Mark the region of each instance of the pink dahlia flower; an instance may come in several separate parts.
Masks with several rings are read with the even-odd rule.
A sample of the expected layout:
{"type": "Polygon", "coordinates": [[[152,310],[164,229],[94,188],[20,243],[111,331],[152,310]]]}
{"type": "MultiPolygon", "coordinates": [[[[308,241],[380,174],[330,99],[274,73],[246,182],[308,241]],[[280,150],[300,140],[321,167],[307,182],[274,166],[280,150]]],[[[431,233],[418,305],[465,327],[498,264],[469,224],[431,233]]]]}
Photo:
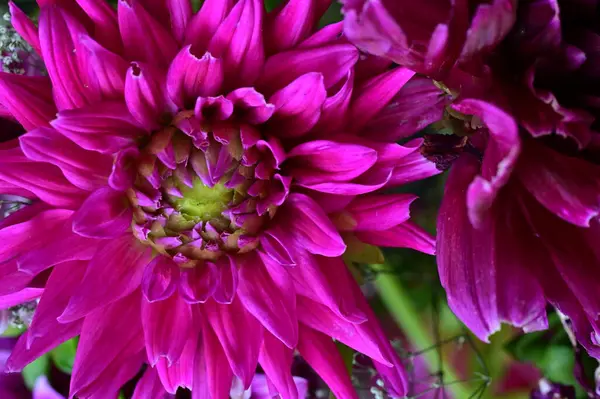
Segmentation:
{"type": "Polygon", "coordinates": [[[4,194],[27,197],[32,203],[0,223],[0,294],[15,299],[38,287],[45,287],[30,326],[8,360],[8,368],[14,372],[59,343],[80,335],[71,384],[71,397],[110,397],[147,362],[149,366],[136,390],[136,398],[155,398],[183,387],[191,389],[195,398],[227,398],[234,379],[249,388],[258,363],[269,377],[271,393],[287,398],[299,397],[290,369],[296,350],[317,370],[338,398],[357,397],[332,338],[372,357],[391,395],[404,396],[406,380],[402,366],[341,257],[360,254],[369,245],[409,247],[432,254],[433,239],[409,220],[409,206],[415,196],[382,191],[439,172],[419,153],[419,142],[397,145],[387,114],[395,95],[415,73],[360,57],[357,49],[341,36],[341,23],[318,30],[315,24],[330,2],[326,0],[291,0],[266,16],[261,0],[207,0],[196,14],[188,0],[120,0],[116,11],[102,0],[40,1],[39,29],[13,6],[13,25],[43,59],[48,77],[0,74],[0,102],[27,132],[17,140],[3,145],[0,156],[0,187],[4,194]]]}
{"type": "Polygon", "coordinates": [[[530,330],[546,328],[546,307],[549,302],[571,319],[578,339],[593,356],[600,357],[600,326],[597,317],[600,312],[600,253],[597,248],[600,237],[600,134],[597,128],[598,80],[594,71],[597,55],[597,1],[586,2],[586,7],[575,7],[579,2],[549,0],[515,1],[472,2],[468,19],[464,19],[466,2],[433,2],[428,12],[418,12],[404,6],[404,2],[347,0],[346,33],[363,48],[414,68],[430,77],[413,77],[396,96],[396,118],[407,122],[403,128],[405,135],[429,125],[443,133],[428,137],[422,152],[442,170],[451,168],[438,220],[437,254],[440,276],[452,310],[484,341],[505,322],[530,330]],[[464,36],[445,36],[458,21],[464,36]],[[411,41],[405,41],[399,31],[406,32],[411,41]],[[449,39],[462,41],[455,46],[449,39]]]}

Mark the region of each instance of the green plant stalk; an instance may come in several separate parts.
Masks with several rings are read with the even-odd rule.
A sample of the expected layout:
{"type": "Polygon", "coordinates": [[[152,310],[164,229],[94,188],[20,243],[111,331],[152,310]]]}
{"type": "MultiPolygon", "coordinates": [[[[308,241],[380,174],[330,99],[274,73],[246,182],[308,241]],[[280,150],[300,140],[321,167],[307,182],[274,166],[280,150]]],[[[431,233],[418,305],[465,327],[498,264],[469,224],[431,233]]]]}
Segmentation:
{"type": "MultiPolygon", "coordinates": [[[[424,325],[422,315],[417,312],[405,291],[399,279],[391,273],[378,273],[375,282],[382,300],[399,327],[400,327],[412,345],[418,350],[433,347],[436,345],[428,328],[424,325]]],[[[444,382],[449,383],[460,379],[456,374],[450,364],[442,360],[442,364],[438,364],[438,357],[436,351],[427,351],[421,355],[425,360],[431,372],[438,366],[444,373],[444,382]]],[[[464,399],[469,398],[476,389],[469,384],[465,383],[457,383],[448,385],[444,388],[452,394],[453,398],[458,399],[464,399]]]]}

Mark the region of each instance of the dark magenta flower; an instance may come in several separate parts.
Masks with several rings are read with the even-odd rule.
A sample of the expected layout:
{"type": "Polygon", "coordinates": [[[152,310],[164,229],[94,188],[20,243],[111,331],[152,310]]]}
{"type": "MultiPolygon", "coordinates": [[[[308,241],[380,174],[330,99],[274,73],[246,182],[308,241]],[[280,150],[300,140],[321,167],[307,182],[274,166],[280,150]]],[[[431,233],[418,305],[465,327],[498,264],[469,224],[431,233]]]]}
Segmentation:
{"type": "Polygon", "coordinates": [[[271,390],[285,398],[299,397],[290,369],[294,352],[298,351],[324,379],[338,398],[357,397],[332,338],[372,357],[389,393],[404,396],[405,377],[402,365],[341,258],[371,245],[412,248],[433,254],[433,239],[408,219],[413,195],[386,194],[385,190],[440,172],[419,153],[419,140],[400,146],[389,110],[397,94],[414,73],[404,68],[381,68],[381,62],[360,61],[358,49],[341,36],[341,23],[317,30],[316,23],[331,1],[290,0],[266,16],[261,0],[207,0],[196,14],[187,0],[120,0],[116,11],[102,0],[42,1],[38,28],[13,6],[13,25],[43,58],[48,77],[0,74],[0,102],[27,132],[0,150],[0,187],[3,193],[27,197],[32,203],[0,223],[0,295],[17,298],[33,287],[45,286],[29,330],[21,337],[7,365],[14,372],[65,340],[80,334],[70,393],[81,398],[112,395],[146,363],[150,365],[136,388],[136,397],[145,398],[186,387],[197,397],[226,398],[235,379],[248,389],[260,363],[271,383],[271,390]]]}
{"type": "Polygon", "coordinates": [[[559,1],[496,1],[490,2],[430,2],[429,12],[415,11],[398,3],[383,1],[346,1],[346,31],[362,49],[369,50],[372,43],[392,43],[399,35],[387,35],[394,30],[405,32],[408,42],[371,50],[430,76],[412,78],[397,95],[396,119],[406,121],[404,135],[409,134],[428,125],[442,133],[428,136],[422,152],[442,170],[451,169],[438,219],[438,261],[440,276],[452,309],[480,338],[486,340],[504,321],[529,331],[547,327],[545,307],[549,302],[571,319],[578,339],[593,356],[600,356],[598,315],[600,311],[599,288],[600,255],[597,244],[600,237],[600,167],[599,134],[595,127],[599,82],[594,74],[598,20],[595,0],[578,7],[579,2],[559,1]],[[439,32],[451,31],[454,25],[462,33],[447,40],[439,32]],[[373,34],[373,27],[387,27],[373,34]],[[441,58],[426,58],[439,53],[441,58]],[[406,59],[405,54],[420,56],[406,59]]]}

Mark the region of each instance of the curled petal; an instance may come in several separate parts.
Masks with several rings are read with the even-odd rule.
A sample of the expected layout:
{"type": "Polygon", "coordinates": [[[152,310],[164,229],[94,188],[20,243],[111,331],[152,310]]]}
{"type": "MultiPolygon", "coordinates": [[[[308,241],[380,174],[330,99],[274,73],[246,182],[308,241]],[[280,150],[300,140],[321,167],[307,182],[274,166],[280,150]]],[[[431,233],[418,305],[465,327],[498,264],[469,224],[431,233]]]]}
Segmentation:
{"type": "Polygon", "coordinates": [[[179,287],[179,292],[183,299],[189,303],[204,303],[212,296],[216,289],[218,282],[218,272],[215,264],[210,262],[206,262],[203,264],[197,264],[194,268],[187,270],[181,272],[179,287]]]}
{"type": "Polygon", "coordinates": [[[275,111],[275,107],[273,104],[267,103],[263,95],[252,88],[239,88],[228,94],[226,98],[232,102],[236,110],[244,114],[245,121],[250,124],[261,124],[269,120],[275,111]]]}
{"type": "Polygon", "coordinates": [[[213,297],[218,303],[225,304],[231,303],[235,297],[238,283],[238,271],[233,259],[228,256],[225,256],[216,261],[215,264],[216,275],[217,281],[215,290],[213,293],[213,297]]]}
{"type": "Polygon", "coordinates": [[[125,83],[125,101],[130,112],[140,124],[150,131],[159,128],[159,123],[166,112],[173,111],[173,109],[168,102],[165,91],[164,75],[159,71],[148,65],[133,62],[127,72],[125,83]]]}
{"type": "Polygon", "coordinates": [[[214,58],[210,53],[206,53],[201,57],[196,56],[192,51],[191,46],[188,45],[180,51],[173,61],[168,71],[166,84],[168,94],[173,102],[180,108],[184,108],[184,105],[194,101],[200,96],[215,96],[219,91],[223,82],[223,70],[222,59],[214,58]]]}
{"type": "Polygon", "coordinates": [[[165,256],[158,255],[145,267],[141,282],[142,292],[147,301],[151,303],[164,300],[168,298],[174,293],[178,286],[180,273],[179,268],[172,260],[165,256]]]}
{"type": "Polygon", "coordinates": [[[119,236],[126,232],[130,227],[133,215],[132,210],[126,198],[122,192],[112,190],[111,188],[106,187],[98,190],[90,195],[74,215],[73,222],[73,231],[81,236],[92,238],[114,238],[119,236]]]}

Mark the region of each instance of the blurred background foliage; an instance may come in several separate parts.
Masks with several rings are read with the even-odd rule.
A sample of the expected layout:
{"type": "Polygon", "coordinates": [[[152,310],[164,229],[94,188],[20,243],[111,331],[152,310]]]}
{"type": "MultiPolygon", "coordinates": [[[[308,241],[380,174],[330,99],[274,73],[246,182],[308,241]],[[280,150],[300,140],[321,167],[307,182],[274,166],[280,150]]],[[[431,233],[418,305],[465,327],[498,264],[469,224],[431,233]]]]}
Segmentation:
{"type": "MultiPolygon", "coordinates": [[[[447,305],[444,292],[438,280],[435,258],[408,250],[385,250],[385,265],[353,264],[355,275],[363,284],[364,290],[404,360],[410,374],[411,398],[529,398],[541,379],[575,387],[577,398],[595,397],[594,371],[599,364],[573,345],[558,315],[550,308],[550,330],[525,335],[506,326],[485,344],[472,336],[454,316],[447,305]]],[[[48,375],[55,381],[71,374],[77,343],[75,339],[60,346],[25,369],[22,376],[30,390],[39,375],[48,375]]],[[[420,198],[413,208],[413,215],[420,224],[434,234],[436,214],[442,195],[445,176],[441,175],[406,187],[401,191],[417,193],[420,198]]],[[[340,348],[352,370],[356,385],[363,398],[384,398],[373,381],[373,369],[347,348],[340,348]]],[[[320,22],[324,25],[341,20],[341,6],[335,2],[320,22]]],[[[19,7],[35,18],[37,7],[36,0],[14,0],[19,7]]],[[[282,0],[264,0],[267,10],[273,10],[282,0]]],[[[12,329],[5,334],[17,337],[22,331],[12,329]]],[[[8,0],[1,0],[0,7],[7,8],[8,0]]],[[[201,0],[192,0],[196,8],[200,8],[201,0]]]]}

